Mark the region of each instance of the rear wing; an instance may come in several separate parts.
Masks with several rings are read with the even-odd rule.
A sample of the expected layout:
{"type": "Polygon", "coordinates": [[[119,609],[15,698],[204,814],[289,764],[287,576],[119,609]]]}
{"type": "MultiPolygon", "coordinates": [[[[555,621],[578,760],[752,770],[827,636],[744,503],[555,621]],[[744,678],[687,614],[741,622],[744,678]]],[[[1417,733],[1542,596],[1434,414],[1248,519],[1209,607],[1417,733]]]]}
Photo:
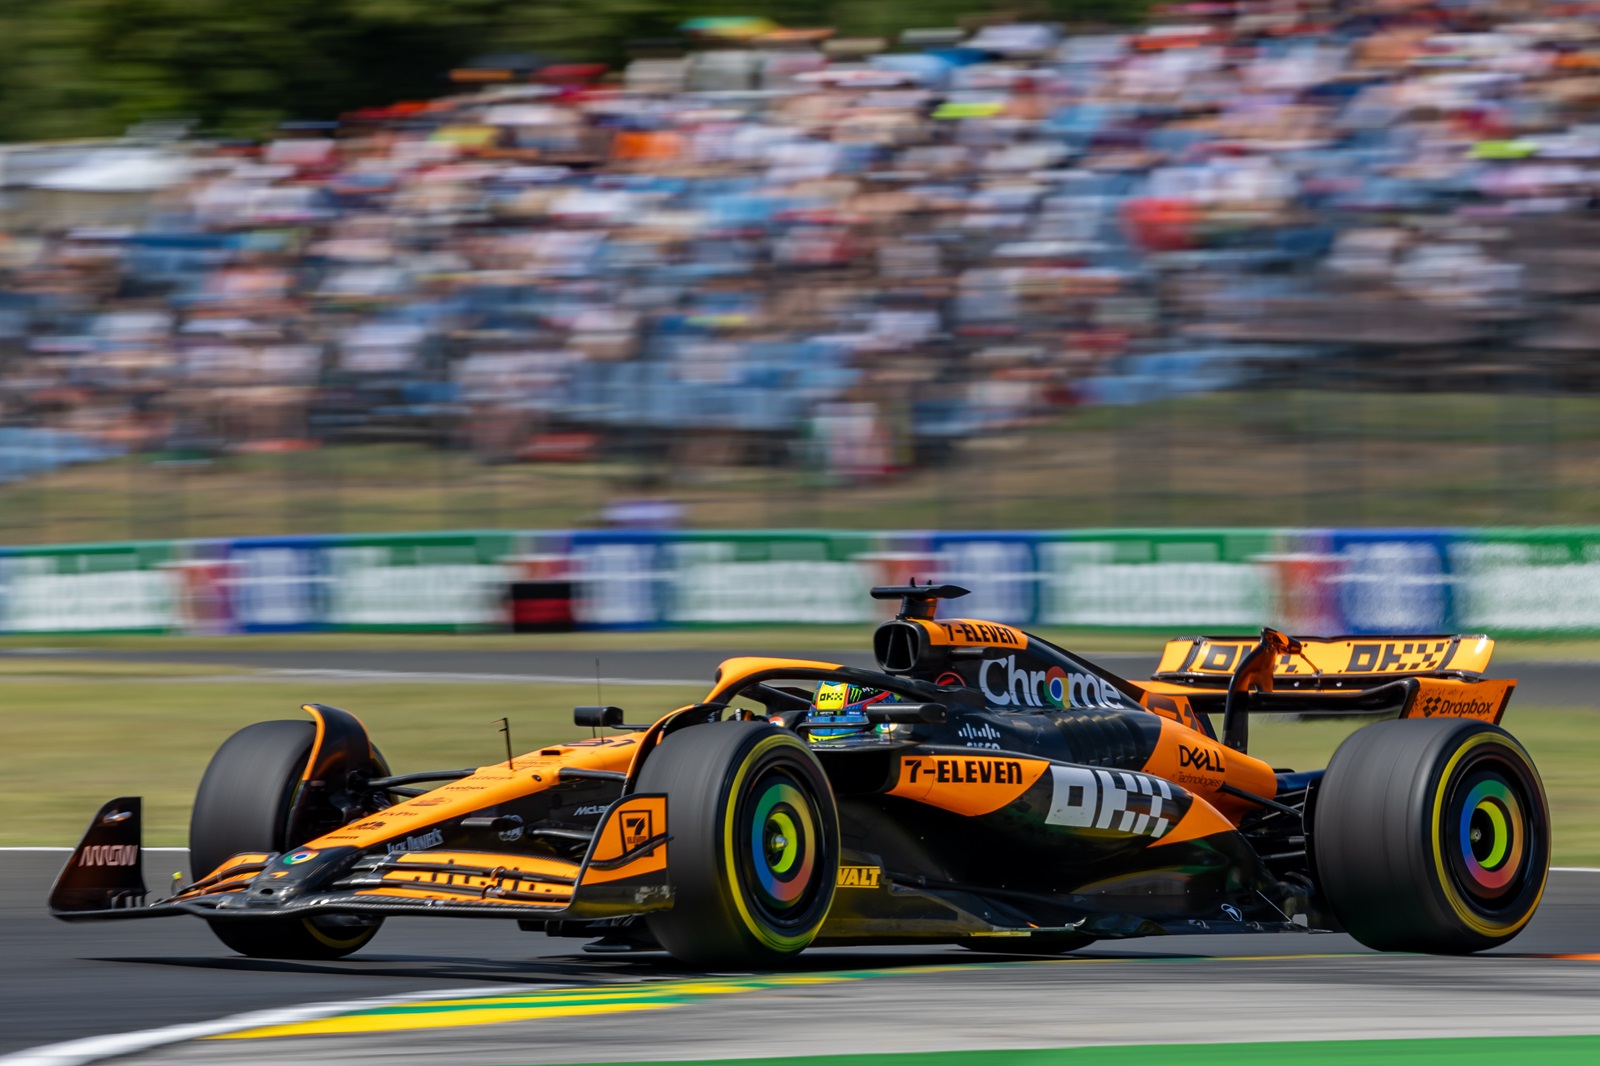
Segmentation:
{"type": "MultiPolygon", "coordinates": [[[[1275,657],[1272,672],[1278,688],[1345,688],[1384,683],[1404,677],[1452,678],[1472,681],[1481,678],[1492,656],[1494,641],[1485,635],[1427,635],[1423,636],[1342,636],[1326,638],[1292,638],[1300,644],[1297,651],[1280,651],[1275,657]]],[[[1256,637],[1188,637],[1168,641],[1154,675],[1154,680],[1223,688],[1248,653],[1260,643],[1256,637]]]]}
{"type": "Polygon", "coordinates": [[[1151,681],[1142,686],[1148,694],[1173,699],[1181,696],[1196,714],[1223,714],[1222,743],[1239,751],[1247,751],[1250,715],[1265,713],[1473,718],[1499,724],[1516,681],[1483,679],[1495,642],[1483,635],[1456,635],[1293,638],[1267,627],[1258,639],[1243,637],[1193,637],[1169,641],[1151,681]]]}

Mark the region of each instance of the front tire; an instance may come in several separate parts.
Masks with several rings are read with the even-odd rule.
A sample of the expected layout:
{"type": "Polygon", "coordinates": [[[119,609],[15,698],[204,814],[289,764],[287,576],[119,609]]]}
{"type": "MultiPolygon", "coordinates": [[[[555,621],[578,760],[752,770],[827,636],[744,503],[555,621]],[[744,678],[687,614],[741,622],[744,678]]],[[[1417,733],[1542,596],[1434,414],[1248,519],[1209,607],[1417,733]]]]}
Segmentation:
{"type": "Polygon", "coordinates": [[[1388,721],[1359,730],[1342,744],[1331,760],[1317,795],[1312,830],[1316,870],[1329,904],[1342,925],[1362,944],[1379,950],[1461,955],[1494,947],[1515,937],[1531,918],[1543,893],[1550,861],[1549,808],[1537,770],[1520,744],[1501,728],[1469,719],[1437,719],[1388,721]]]}
{"type": "MultiPolygon", "coordinates": [[[[212,758],[197,790],[189,831],[191,868],[197,878],[205,875],[239,852],[283,852],[302,841],[288,840],[290,811],[316,736],[312,722],[283,720],[256,723],[233,733],[212,758]]],[[[338,959],[363,947],[376,933],[382,920],[370,920],[358,925],[344,925],[318,918],[287,918],[238,921],[207,920],[214,934],[230,949],[250,957],[315,960],[338,959]]]]}
{"type": "Polygon", "coordinates": [[[680,961],[700,967],[766,967],[798,955],[817,936],[831,904],[837,880],[840,836],[837,811],[829,783],[817,759],[794,734],[766,722],[728,722],[688,727],[667,737],[649,756],[638,777],[637,791],[668,796],[669,872],[676,892],[672,909],[649,915],[647,926],[663,948],[680,961]]]}

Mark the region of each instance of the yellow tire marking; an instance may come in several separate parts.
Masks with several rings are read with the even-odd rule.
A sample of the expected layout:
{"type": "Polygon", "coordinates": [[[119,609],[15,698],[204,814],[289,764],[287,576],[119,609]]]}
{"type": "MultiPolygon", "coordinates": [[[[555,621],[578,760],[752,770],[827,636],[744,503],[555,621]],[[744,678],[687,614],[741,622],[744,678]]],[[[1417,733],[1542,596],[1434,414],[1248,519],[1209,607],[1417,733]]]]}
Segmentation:
{"type": "MultiPolygon", "coordinates": [[[[739,802],[740,790],[753,762],[770,748],[790,745],[788,735],[773,735],[759,742],[743,759],[728,793],[729,802],[723,813],[724,856],[729,890],[744,925],[758,941],[777,951],[792,952],[801,950],[810,943],[825,920],[829,910],[836,877],[832,875],[823,877],[822,891],[830,894],[829,907],[822,909],[821,915],[811,928],[789,936],[775,933],[763,927],[751,913],[737,874],[737,850],[739,843],[735,838],[735,815],[739,802]]],[[[823,811],[815,812],[819,824],[823,819],[823,811]]],[[[826,826],[822,826],[824,838],[826,826]]]]}
{"type": "Polygon", "coordinates": [[[1548,881],[1548,847],[1538,890],[1531,904],[1518,920],[1502,923],[1486,921],[1472,911],[1451,880],[1441,839],[1442,822],[1445,812],[1445,792],[1458,765],[1469,752],[1487,743],[1500,742],[1517,753],[1531,766],[1532,761],[1520,744],[1509,735],[1493,732],[1482,732],[1471,737],[1456,751],[1443,770],[1435,793],[1431,818],[1430,845],[1434,854],[1436,872],[1445,897],[1458,917],[1469,929],[1485,937],[1494,937],[1512,934],[1527,924],[1537,909],[1548,881]]]}

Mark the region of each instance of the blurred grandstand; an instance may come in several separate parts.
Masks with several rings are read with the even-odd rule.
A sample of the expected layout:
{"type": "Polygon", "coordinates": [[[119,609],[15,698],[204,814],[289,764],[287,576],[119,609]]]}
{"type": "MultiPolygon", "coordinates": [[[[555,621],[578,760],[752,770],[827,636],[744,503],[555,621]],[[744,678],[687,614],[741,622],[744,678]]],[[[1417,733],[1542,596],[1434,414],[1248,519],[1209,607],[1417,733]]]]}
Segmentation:
{"type": "Polygon", "coordinates": [[[370,109],[245,145],[149,130],[114,144],[17,146],[0,151],[6,233],[0,248],[0,543],[317,531],[650,523],[970,527],[1201,523],[1532,523],[1591,520],[1600,497],[1600,338],[1592,296],[1600,290],[1600,4],[1307,2],[1170,4],[1142,31],[1069,33],[1053,25],[996,23],[871,43],[793,31],[704,32],[698,50],[654,41],[624,73],[503,58],[461,76],[492,87],[370,109]]]}

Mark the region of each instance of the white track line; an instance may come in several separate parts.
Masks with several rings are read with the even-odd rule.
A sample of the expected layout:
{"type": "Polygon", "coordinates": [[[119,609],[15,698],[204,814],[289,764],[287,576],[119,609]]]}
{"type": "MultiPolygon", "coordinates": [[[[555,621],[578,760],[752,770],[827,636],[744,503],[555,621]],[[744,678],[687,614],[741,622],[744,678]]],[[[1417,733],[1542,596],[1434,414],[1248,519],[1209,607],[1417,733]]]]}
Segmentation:
{"type": "MultiPolygon", "coordinates": [[[[391,1006],[423,999],[466,998],[506,994],[515,991],[504,985],[476,988],[455,988],[440,990],[424,990],[398,995],[338,1002],[311,1004],[243,1013],[209,1021],[179,1024],[148,1030],[86,1038],[42,1046],[0,1057],[0,1066],[80,1066],[109,1058],[129,1055],[176,1043],[266,1026],[292,1024],[355,1011],[391,1006]]],[[[567,987],[552,985],[548,989],[567,987]]]]}

